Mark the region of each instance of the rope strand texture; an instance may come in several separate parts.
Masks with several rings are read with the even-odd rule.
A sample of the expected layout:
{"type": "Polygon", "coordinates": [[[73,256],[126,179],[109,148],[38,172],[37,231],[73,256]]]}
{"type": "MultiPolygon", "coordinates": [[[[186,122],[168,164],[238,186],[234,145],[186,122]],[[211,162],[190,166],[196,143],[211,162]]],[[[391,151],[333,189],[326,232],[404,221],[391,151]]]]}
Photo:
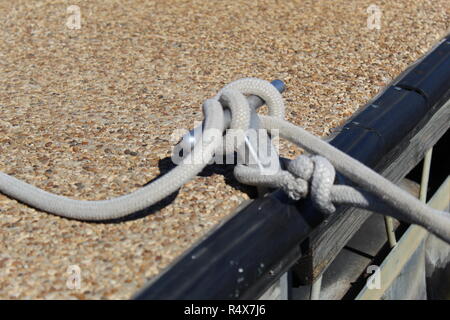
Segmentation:
{"type": "MultiPolygon", "coordinates": [[[[311,153],[319,154],[328,159],[333,166],[340,172],[364,190],[365,193],[369,193],[375,196],[388,207],[382,206],[383,209],[390,207],[396,209],[386,212],[380,211],[380,205],[374,206],[367,206],[367,209],[375,211],[382,214],[388,214],[400,219],[411,223],[420,225],[450,244],[450,213],[439,211],[431,208],[360,162],[339,150],[303,129],[283,120],[265,116],[260,116],[263,126],[270,131],[276,129],[282,137],[298,145],[311,153]]],[[[362,192],[360,195],[353,191],[348,194],[346,202],[357,206],[361,204],[361,198],[362,192]],[[350,198],[353,194],[355,199],[350,198]]],[[[346,199],[343,195],[334,193],[335,200],[346,199]]],[[[348,191],[351,189],[341,189],[348,191]]]]}
{"type": "MultiPolygon", "coordinates": [[[[212,157],[220,141],[216,139],[210,139],[214,142],[209,144],[203,143],[204,135],[195,146],[190,158],[185,159],[182,163],[166,174],[148,185],[132,193],[112,199],[94,201],[76,200],[50,193],[8,175],[0,172],[0,192],[38,209],[64,217],[80,220],[108,220],[122,217],[144,209],[165,198],[177,190],[201,171],[212,157]]],[[[210,99],[205,102],[203,108],[205,116],[205,128],[204,133],[211,129],[218,129],[223,133],[223,109],[219,101],[210,99]]]]}
{"type": "MultiPolygon", "coordinates": [[[[181,164],[168,173],[144,187],[130,194],[108,200],[92,201],[75,200],[50,193],[0,172],[0,192],[36,208],[65,217],[82,220],[106,220],[122,217],[146,208],[168,196],[199,173],[222,147],[221,139],[214,139],[214,133],[225,131],[223,107],[230,108],[232,116],[231,128],[247,131],[250,121],[250,108],[244,95],[253,94],[262,98],[269,107],[269,116],[260,116],[261,124],[270,132],[276,130],[282,137],[319,156],[301,156],[289,163],[287,170],[281,170],[271,175],[263,175],[258,168],[241,165],[235,167],[234,174],[240,182],[251,185],[283,188],[291,198],[298,200],[310,195],[316,206],[324,213],[330,214],[335,211],[334,204],[347,204],[390,215],[396,218],[422,226],[450,244],[450,214],[432,209],[358,161],[301,128],[284,120],[284,103],[281,95],[268,81],[252,78],[244,78],[226,85],[213,99],[206,100],[203,106],[205,118],[205,128],[202,136],[190,153],[190,157],[183,160],[181,164]],[[335,168],[361,188],[334,185],[335,168]]],[[[242,150],[239,145],[242,140],[234,147],[236,151],[242,150]]]]}

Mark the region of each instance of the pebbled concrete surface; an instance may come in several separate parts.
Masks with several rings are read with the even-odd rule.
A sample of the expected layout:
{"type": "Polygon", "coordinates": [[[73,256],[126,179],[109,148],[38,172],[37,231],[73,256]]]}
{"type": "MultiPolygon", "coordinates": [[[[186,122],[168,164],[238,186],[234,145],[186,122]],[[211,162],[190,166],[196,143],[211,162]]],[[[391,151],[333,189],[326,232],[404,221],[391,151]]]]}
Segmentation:
{"type": "MultiPolygon", "coordinates": [[[[202,117],[200,106],[203,100],[214,95],[224,84],[241,77],[254,76],[269,80],[279,78],[287,82],[287,118],[322,137],[346,119],[405,68],[432,47],[449,29],[450,4],[446,0],[426,1],[277,1],[143,1],[139,0],[103,1],[12,1],[0,0],[0,170],[51,192],[79,199],[106,199],[136,190],[170,168],[171,133],[178,128],[192,128],[202,117]],[[381,30],[368,30],[366,8],[374,2],[382,9],[381,30]],[[68,5],[78,5],[81,10],[81,30],[72,30],[66,27],[68,5]]],[[[127,299],[147,281],[155,276],[203,235],[230,214],[238,204],[254,195],[254,191],[233,181],[231,167],[212,167],[181,189],[179,193],[137,219],[110,224],[86,223],[59,218],[33,209],[0,194],[0,298],[9,299],[37,298],[42,299],[127,299]],[[68,268],[72,264],[81,268],[81,288],[74,291],[67,287],[68,268]]],[[[294,157],[300,150],[282,142],[281,149],[283,156],[294,157]]]]}

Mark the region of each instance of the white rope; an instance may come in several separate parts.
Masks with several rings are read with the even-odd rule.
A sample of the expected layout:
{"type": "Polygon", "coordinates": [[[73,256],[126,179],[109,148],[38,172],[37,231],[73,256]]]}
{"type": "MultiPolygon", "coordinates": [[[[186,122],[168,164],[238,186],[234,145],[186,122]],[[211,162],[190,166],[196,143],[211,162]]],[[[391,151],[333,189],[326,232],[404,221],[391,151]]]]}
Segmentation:
{"type": "MultiPolygon", "coordinates": [[[[217,133],[225,132],[223,108],[230,108],[232,116],[230,128],[247,131],[250,121],[250,108],[244,95],[253,94],[262,98],[269,107],[269,116],[260,116],[261,124],[269,131],[278,130],[281,136],[318,156],[301,156],[289,163],[286,170],[281,170],[272,175],[262,174],[258,168],[241,165],[235,167],[234,174],[240,182],[251,185],[281,188],[292,198],[296,200],[309,195],[318,209],[328,215],[336,211],[334,204],[347,204],[390,215],[402,220],[422,226],[450,244],[450,214],[432,209],[358,161],[304,130],[284,120],[284,103],[281,95],[268,81],[252,78],[244,78],[225,86],[213,99],[207,100],[203,106],[205,121],[205,130],[188,158],[170,172],[135,192],[109,200],[91,201],[75,200],[49,193],[10,176],[0,172],[0,192],[36,208],[65,217],[83,220],[106,220],[122,217],[146,208],[168,196],[200,172],[222,147],[221,139],[217,139],[217,133]],[[334,185],[335,169],[353,181],[359,188],[334,185]]],[[[230,146],[240,152],[244,136],[240,136],[237,145],[230,146]]]]}
{"type": "MultiPolygon", "coordinates": [[[[208,163],[212,158],[216,149],[221,145],[221,141],[213,136],[224,131],[224,119],[223,108],[218,99],[210,99],[205,101],[203,108],[205,119],[205,128],[202,136],[195,146],[188,158],[183,159],[182,163],[166,174],[148,185],[132,193],[112,199],[95,201],[76,200],[50,193],[8,175],[0,172],[0,192],[38,209],[64,217],[80,220],[108,220],[123,217],[144,209],[165,198],[177,190],[184,184],[197,175],[208,163]]],[[[248,125],[250,115],[247,106],[243,105],[237,109],[233,103],[243,103],[242,98],[234,98],[239,92],[234,92],[234,96],[229,96],[230,91],[224,93],[225,99],[229,98],[231,105],[229,106],[233,111],[234,117],[241,120],[235,120],[235,124],[244,126],[248,125]]]]}
{"type": "MultiPolygon", "coordinates": [[[[281,137],[285,138],[300,146],[309,152],[322,155],[340,172],[363,190],[362,194],[370,193],[384,204],[369,206],[366,208],[378,212],[378,213],[391,215],[398,219],[420,225],[449,243],[450,243],[450,213],[439,211],[431,208],[360,162],[337,149],[301,128],[293,125],[286,121],[269,117],[261,116],[261,120],[263,124],[269,131],[275,129],[279,132],[281,137]],[[381,208],[385,208],[393,208],[387,212],[377,211],[381,208]]],[[[357,206],[361,205],[359,200],[355,199],[346,203],[357,206]]],[[[340,198],[345,199],[344,195],[334,193],[337,201],[340,198]]],[[[346,200],[352,200],[348,196],[346,200]]],[[[355,191],[351,194],[356,195],[355,191]]]]}
{"type": "Polygon", "coordinates": [[[326,214],[334,213],[335,209],[333,202],[361,207],[383,214],[391,215],[398,219],[422,226],[450,244],[450,214],[429,207],[357,160],[351,157],[303,129],[277,117],[260,115],[260,119],[264,128],[270,131],[277,130],[280,136],[296,144],[311,153],[320,155],[323,157],[300,157],[289,164],[287,170],[273,175],[261,175],[257,169],[241,165],[235,167],[235,176],[240,182],[251,185],[282,188],[294,199],[299,199],[309,193],[316,206],[326,214]],[[346,186],[334,186],[334,167],[362,189],[357,189],[346,186]]]}

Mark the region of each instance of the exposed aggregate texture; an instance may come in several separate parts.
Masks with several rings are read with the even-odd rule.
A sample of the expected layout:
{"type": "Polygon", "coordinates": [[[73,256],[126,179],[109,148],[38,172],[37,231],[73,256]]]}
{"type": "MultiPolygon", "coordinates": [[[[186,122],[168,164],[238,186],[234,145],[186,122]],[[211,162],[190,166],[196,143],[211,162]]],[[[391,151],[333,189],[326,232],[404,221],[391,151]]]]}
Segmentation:
{"type": "MultiPolygon", "coordinates": [[[[242,77],[285,80],[288,88],[286,94],[287,119],[323,137],[350,116],[393,78],[432,47],[449,29],[450,4],[448,0],[420,1],[399,0],[342,1],[321,0],[301,1],[242,1],[155,1],[131,0],[47,1],[0,0],[0,170],[50,192],[85,200],[105,199],[128,193],[142,186],[170,168],[171,134],[176,129],[191,128],[202,119],[201,104],[204,99],[211,97],[225,84],[242,77]],[[380,31],[367,28],[367,6],[377,4],[382,11],[380,31]],[[81,14],[81,30],[71,30],[66,25],[69,5],[79,5],[81,14]]],[[[254,190],[240,185],[232,178],[232,166],[213,166],[184,186],[179,193],[136,219],[114,223],[88,223],[69,220],[38,211],[0,194],[0,299],[24,298],[115,299],[127,298],[159,273],[207,232],[232,213],[239,204],[254,194],[254,190]],[[75,264],[81,269],[81,288],[72,290],[67,287],[68,267],[75,264]]],[[[283,143],[281,153],[289,158],[298,154],[298,149],[283,143]]]]}

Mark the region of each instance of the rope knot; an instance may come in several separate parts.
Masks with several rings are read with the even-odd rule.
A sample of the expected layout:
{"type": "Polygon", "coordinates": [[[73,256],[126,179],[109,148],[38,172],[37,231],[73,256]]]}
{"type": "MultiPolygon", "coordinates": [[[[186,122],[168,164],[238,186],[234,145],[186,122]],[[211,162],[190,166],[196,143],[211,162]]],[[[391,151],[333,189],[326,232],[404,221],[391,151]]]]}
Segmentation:
{"type": "Polygon", "coordinates": [[[294,200],[299,200],[306,197],[308,193],[308,182],[302,178],[296,177],[290,173],[286,171],[282,171],[280,174],[281,178],[281,184],[280,182],[281,187],[290,198],[294,200]]]}
{"type": "Polygon", "coordinates": [[[334,183],[335,175],[335,170],[332,164],[325,158],[321,156],[312,156],[312,157],[301,155],[287,165],[287,170],[291,176],[284,178],[283,189],[289,196],[295,200],[298,200],[305,197],[309,192],[312,200],[319,210],[326,214],[330,214],[334,212],[335,208],[331,200],[331,190],[334,183]]]}

